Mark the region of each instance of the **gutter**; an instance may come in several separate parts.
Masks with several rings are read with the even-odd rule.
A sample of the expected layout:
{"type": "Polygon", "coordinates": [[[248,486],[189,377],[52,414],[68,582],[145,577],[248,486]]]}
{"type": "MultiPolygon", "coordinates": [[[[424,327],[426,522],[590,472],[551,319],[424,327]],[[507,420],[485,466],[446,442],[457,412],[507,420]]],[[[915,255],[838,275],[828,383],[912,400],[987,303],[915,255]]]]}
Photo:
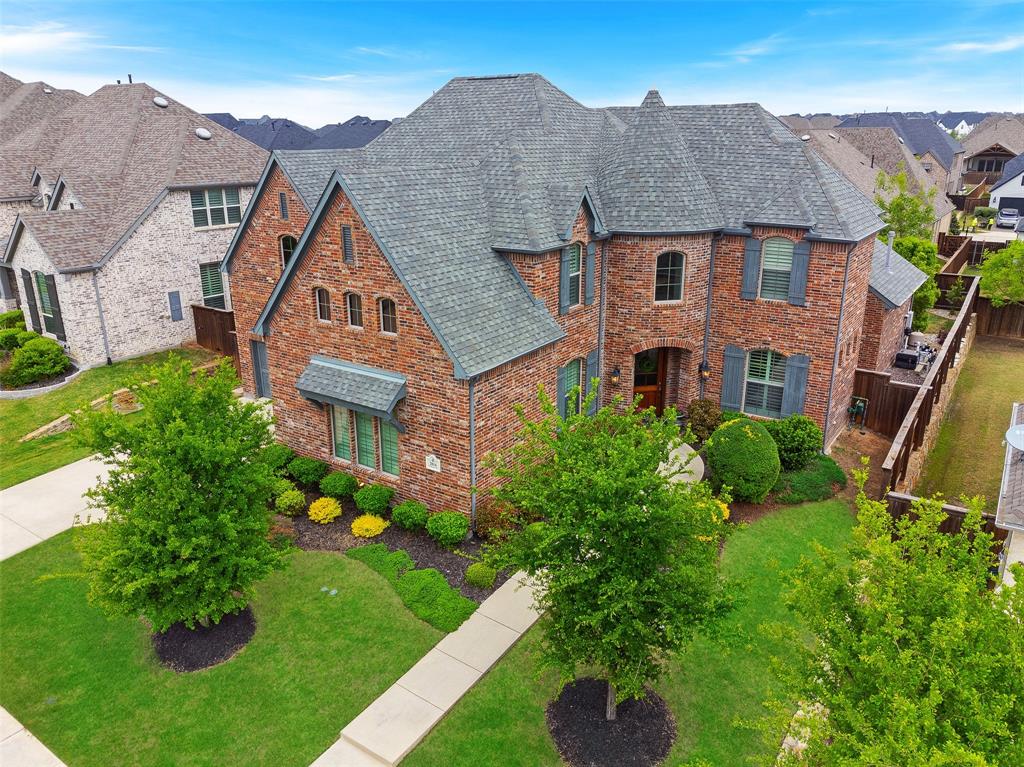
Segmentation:
{"type": "Polygon", "coordinates": [[[470,522],[470,528],[475,534],[476,526],[477,499],[476,490],[476,423],[475,390],[476,377],[469,379],[468,385],[469,405],[469,444],[470,478],[471,485],[470,492],[471,507],[470,522]]]}
{"type": "MultiPolygon", "coordinates": [[[[718,242],[724,237],[724,232],[715,232],[711,239],[709,271],[706,304],[706,311],[701,364],[705,369],[708,365],[709,355],[709,345],[711,314],[713,294],[713,287],[715,260],[718,242]]],[[[705,378],[698,373],[699,393],[699,398],[704,400],[705,390],[705,378]]]]}
{"type": "Polygon", "coordinates": [[[100,323],[101,335],[103,343],[106,359],[108,365],[112,364],[110,348],[103,307],[98,284],[98,272],[92,271],[92,279],[100,323]]]}
{"type": "Polygon", "coordinates": [[[602,265],[600,279],[601,298],[599,303],[598,334],[597,342],[598,364],[598,382],[597,407],[600,408],[603,394],[603,376],[606,310],[606,290],[608,269],[607,252],[607,239],[601,242],[601,251],[602,265]]]}
{"type": "Polygon", "coordinates": [[[839,354],[839,339],[843,323],[845,307],[845,298],[847,290],[851,257],[853,251],[856,246],[852,244],[847,248],[846,266],[844,272],[844,278],[841,296],[841,303],[834,343],[833,362],[830,378],[827,397],[825,425],[823,436],[822,452],[826,453],[829,440],[829,432],[833,390],[835,376],[838,368],[839,354]]]}

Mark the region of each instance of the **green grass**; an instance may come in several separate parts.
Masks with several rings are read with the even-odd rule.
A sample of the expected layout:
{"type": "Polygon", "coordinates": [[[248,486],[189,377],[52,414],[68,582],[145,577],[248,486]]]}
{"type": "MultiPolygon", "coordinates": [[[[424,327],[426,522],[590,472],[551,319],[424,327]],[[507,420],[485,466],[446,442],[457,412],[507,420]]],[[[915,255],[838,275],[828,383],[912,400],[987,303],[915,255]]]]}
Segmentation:
{"type": "Polygon", "coordinates": [[[954,320],[929,311],[927,325],[924,332],[931,334],[937,334],[944,331],[948,331],[952,327],[954,320]]]}
{"type": "MultiPolygon", "coordinates": [[[[843,501],[834,500],[786,508],[736,531],[728,541],[723,556],[723,572],[741,583],[741,601],[723,628],[721,643],[698,638],[679,660],[673,674],[656,685],[657,691],[667,700],[677,720],[678,738],[666,764],[676,766],[689,759],[702,758],[717,767],[746,765],[748,756],[771,755],[778,745],[765,745],[759,732],[739,725],[739,720],[752,721],[763,715],[761,705],[775,681],[770,662],[773,656],[787,658],[793,651],[792,647],[760,633],[758,627],[767,622],[791,620],[780,598],[784,573],[796,565],[801,556],[812,554],[812,540],[833,548],[846,546],[855,519],[843,501]]],[[[535,656],[540,634],[536,627],[478,683],[404,762],[402,767],[428,767],[445,764],[471,764],[475,767],[547,767],[561,764],[545,724],[545,705],[556,694],[557,684],[549,675],[537,677],[535,656]]]]}
{"type": "Polygon", "coordinates": [[[211,669],[184,675],[173,672],[157,664],[145,627],[137,619],[109,619],[86,603],[84,583],[76,579],[39,580],[42,575],[74,571],[79,563],[68,531],[0,564],[0,703],[67,764],[77,767],[120,765],[260,765],[305,767],[336,739],[341,728],[384,691],[436,643],[442,634],[414,617],[378,575],[356,561],[330,553],[296,552],[288,558],[288,567],[261,582],[253,606],[258,625],[254,638],[234,659],[211,669]],[[339,589],[335,597],[321,591],[321,586],[339,589]]]}
{"type": "MultiPolygon", "coordinates": [[[[22,443],[17,441],[23,436],[84,404],[121,388],[129,377],[135,374],[144,365],[163,361],[169,355],[165,352],[87,370],[66,386],[47,394],[18,400],[0,400],[0,488],[6,488],[87,456],[90,451],[76,444],[70,431],[56,434],[22,443]]],[[[198,364],[213,358],[213,354],[203,349],[189,348],[175,351],[198,364]]]]}
{"type": "Polygon", "coordinates": [[[984,495],[993,511],[997,502],[1005,453],[1002,441],[1010,422],[1012,402],[1024,399],[1021,372],[1024,368],[1024,343],[1010,339],[979,336],[968,354],[933,449],[926,460],[921,477],[913,491],[920,496],[940,493],[956,504],[961,495],[984,495]]]}
{"type": "Polygon", "coordinates": [[[831,457],[824,455],[816,455],[804,469],[782,472],[771,492],[771,500],[781,504],[791,504],[825,500],[834,496],[834,486],[845,487],[847,482],[846,474],[831,457]]]}

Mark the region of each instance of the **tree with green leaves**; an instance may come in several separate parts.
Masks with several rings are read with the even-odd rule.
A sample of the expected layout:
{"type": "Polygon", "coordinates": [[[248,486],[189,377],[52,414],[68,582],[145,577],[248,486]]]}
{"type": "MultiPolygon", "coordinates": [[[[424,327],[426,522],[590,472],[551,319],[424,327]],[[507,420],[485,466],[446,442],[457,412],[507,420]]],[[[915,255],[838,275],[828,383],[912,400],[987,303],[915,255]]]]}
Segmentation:
{"type": "MultiPolygon", "coordinates": [[[[955,533],[939,532],[946,515],[937,499],[915,500],[910,514],[894,520],[883,501],[870,500],[863,491],[867,471],[858,471],[858,522],[849,552],[820,550],[815,561],[804,560],[792,576],[787,601],[815,640],[808,646],[801,629],[793,629],[793,645],[801,654],[787,695],[818,715],[804,716],[798,725],[808,746],[799,758],[790,753],[790,763],[840,767],[874,767],[878,765],[984,766],[1024,764],[1024,570],[1014,565],[1017,585],[993,589],[993,536],[983,530],[981,498],[970,499],[962,529],[955,533]]],[[[774,731],[792,715],[792,707],[779,708],[774,731]]]]}
{"type": "Polygon", "coordinates": [[[885,225],[879,234],[880,238],[887,239],[889,232],[894,231],[897,237],[915,237],[930,239],[935,218],[934,202],[936,193],[936,188],[922,188],[915,192],[911,190],[907,173],[901,166],[897,173],[891,176],[882,171],[877,175],[875,203],[882,209],[881,217],[885,225]]]}
{"type": "Polygon", "coordinates": [[[573,680],[579,667],[596,668],[608,683],[606,718],[615,719],[617,702],[639,697],[698,628],[708,623],[728,605],[717,567],[717,551],[728,509],[703,482],[692,485],[672,482],[658,470],[679,438],[675,411],[669,407],[661,417],[618,400],[588,416],[589,404],[597,393],[592,391],[580,411],[563,417],[541,387],[539,419],[530,421],[521,405],[515,408],[522,428],[513,447],[487,459],[496,476],[504,481],[494,492],[498,499],[531,518],[541,518],[489,552],[497,566],[524,570],[539,582],[538,605],[544,610],[542,664],[557,671],[563,683],[573,680]]]}
{"type": "Polygon", "coordinates": [[[928,324],[928,313],[941,294],[934,276],[942,269],[942,263],[938,257],[937,245],[927,238],[908,236],[897,238],[894,242],[894,250],[926,274],[928,278],[914,293],[912,305],[913,313],[912,329],[916,331],[924,331],[928,324]]]}
{"type": "Polygon", "coordinates": [[[105,520],[79,527],[76,539],[89,589],[89,599],[111,615],[145,616],[159,633],[180,621],[190,628],[218,622],[224,615],[242,610],[252,598],[254,583],[282,564],[282,553],[267,541],[270,519],[267,504],[276,478],[263,450],[271,443],[270,424],[258,405],[239,401],[231,393],[238,383],[233,368],[226,360],[210,375],[194,374],[187,360],[175,359],[148,370],[129,387],[143,409],[129,420],[110,409],[84,411],[75,418],[79,438],[110,465],[109,478],[88,493],[93,506],[106,514],[105,520]]]}
{"type": "Polygon", "coordinates": [[[983,295],[989,298],[993,306],[1000,307],[1011,303],[1024,304],[1024,240],[1015,240],[1002,249],[989,254],[985,258],[981,266],[981,274],[980,289],[983,295]]]}

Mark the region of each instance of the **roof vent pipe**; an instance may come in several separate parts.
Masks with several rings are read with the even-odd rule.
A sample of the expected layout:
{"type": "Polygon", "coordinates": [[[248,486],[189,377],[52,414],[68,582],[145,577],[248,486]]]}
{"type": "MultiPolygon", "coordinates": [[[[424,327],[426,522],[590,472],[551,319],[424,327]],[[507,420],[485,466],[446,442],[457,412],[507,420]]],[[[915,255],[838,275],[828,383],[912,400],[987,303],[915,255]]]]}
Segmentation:
{"type": "Polygon", "coordinates": [[[886,251],[885,266],[887,272],[891,272],[892,255],[895,236],[895,232],[891,229],[888,235],[888,246],[886,251]]]}
{"type": "Polygon", "coordinates": [[[129,72],[128,77],[128,83],[131,84],[133,83],[132,75],[129,72]]]}

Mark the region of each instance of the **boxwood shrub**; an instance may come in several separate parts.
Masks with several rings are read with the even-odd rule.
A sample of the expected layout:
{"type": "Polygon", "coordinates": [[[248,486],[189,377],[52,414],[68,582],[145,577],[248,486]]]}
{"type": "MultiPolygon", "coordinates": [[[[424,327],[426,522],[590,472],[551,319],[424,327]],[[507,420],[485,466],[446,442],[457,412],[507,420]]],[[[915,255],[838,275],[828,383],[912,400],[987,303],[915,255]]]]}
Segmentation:
{"type": "Polygon", "coordinates": [[[803,415],[794,414],[782,419],[767,421],[763,423],[776,444],[782,468],[786,471],[794,471],[804,468],[823,447],[823,432],[812,419],[803,415]]]}
{"type": "Polygon", "coordinates": [[[21,331],[16,328],[5,328],[0,330],[0,349],[11,350],[18,348],[18,337],[21,331]]]}
{"type": "Polygon", "coordinates": [[[495,581],[497,573],[494,568],[482,562],[475,562],[468,567],[465,574],[465,581],[471,585],[479,588],[488,589],[492,587],[495,581]]]}
{"type": "Polygon", "coordinates": [[[352,497],[358,488],[358,480],[353,476],[343,472],[337,471],[328,474],[320,480],[319,486],[322,493],[340,500],[352,497]]]}
{"type": "Polygon", "coordinates": [[[265,461],[275,473],[283,473],[287,471],[287,466],[295,457],[295,452],[285,445],[280,443],[273,443],[264,448],[263,455],[265,461]]]}
{"type": "Polygon", "coordinates": [[[24,329],[24,315],[21,309],[16,309],[6,312],[0,313],[0,329],[10,329],[15,328],[20,325],[24,329]]]}
{"type": "Polygon", "coordinates": [[[452,511],[443,511],[436,514],[430,515],[426,524],[428,534],[441,545],[447,548],[453,548],[465,540],[469,527],[469,520],[465,515],[452,511]]]}
{"type": "Polygon", "coordinates": [[[739,418],[724,423],[716,429],[704,446],[712,484],[717,493],[723,486],[730,486],[733,499],[757,503],[763,502],[778,479],[781,468],[777,446],[763,424],[747,418],[739,418]]]}
{"type": "Polygon", "coordinates": [[[397,505],[392,511],[392,518],[395,523],[401,527],[410,530],[414,530],[423,529],[426,525],[428,517],[428,509],[423,503],[413,500],[407,500],[397,505]]]}
{"type": "Polygon", "coordinates": [[[300,490],[292,488],[285,490],[276,497],[275,506],[277,512],[287,516],[294,516],[301,512],[305,506],[305,496],[300,490]]]}
{"type": "Polygon", "coordinates": [[[23,346],[31,340],[43,337],[38,333],[31,330],[20,329],[16,338],[18,348],[19,347],[23,346]]]}
{"type": "Polygon", "coordinates": [[[392,488],[382,485],[369,484],[359,489],[353,496],[356,506],[361,512],[383,517],[387,510],[394,493],[392,488]]]}
{"type": "Polygon", "coordinates": [[[59,375],[71,367],[71,363],[59,343],[50,338],[34,337],[14,352],[10,365],[0,375],[0,381],[9,388],[16,388],[59,375]]]}
{"type": "Polygon", "coordinates": [[[300,484],[313,487],[317,486],[319,482],[327,473],[328,467],[325,462],[315,459],[303,456],[299,456],[288,462],[288,472],[300,484]]]}

